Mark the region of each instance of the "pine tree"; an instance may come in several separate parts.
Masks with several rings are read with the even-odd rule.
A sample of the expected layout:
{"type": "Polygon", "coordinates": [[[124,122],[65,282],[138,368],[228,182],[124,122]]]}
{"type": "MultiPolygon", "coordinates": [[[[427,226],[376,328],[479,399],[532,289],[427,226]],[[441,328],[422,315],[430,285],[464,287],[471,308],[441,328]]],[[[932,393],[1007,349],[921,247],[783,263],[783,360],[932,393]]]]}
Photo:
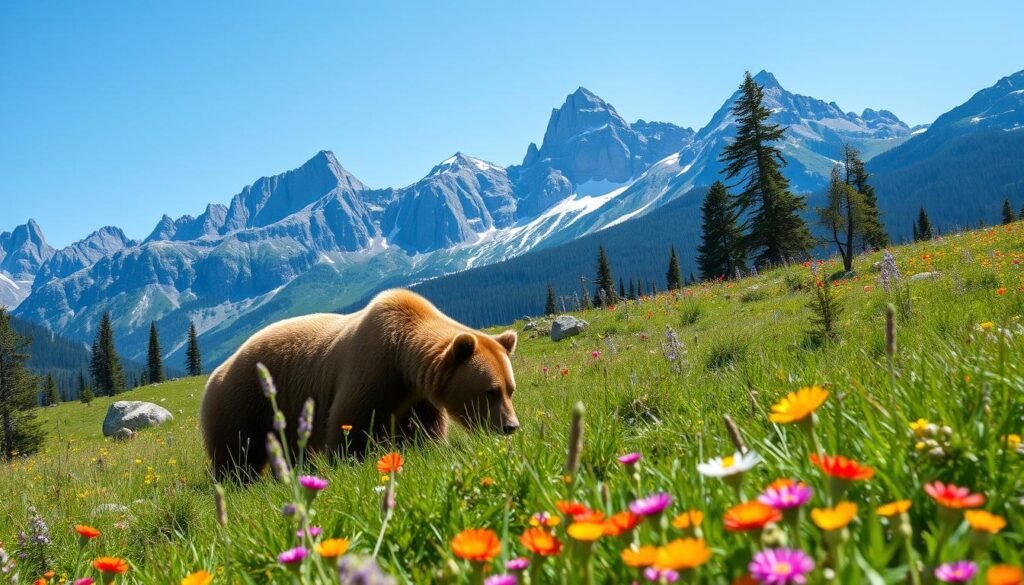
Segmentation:
{"type": "Polygon", "coordinates": [[[190,323],[186,356],[186,369],[189,376],[197,376],[201,375],[203,371],[200,350],[197,337],[197,332],[194,323],[190,323]]]}
{"type": "Polygon", "coordinates": [[[828,232],[842,259],[845,272],[853,271],[853,261],[855,237],[863,233],[865,211],[862,197],[849,181],[849,166],[847,166],[847,180],[842,179],[838,165],[832,169],[826,205],[818,209],[819,222],[828,232]]]}
{"type": "Polygon", "coordinates": [[[918,224],[916,221],[912,223],[912,239],[914,243],[920,241],[920,235],[918,231],[918,224]]]}
{"type": "Polygon", "coordinates": [[[43,406],[52,406],[57,404],[61,401],[56,382],[52,374],[48,373],[44,379],[43,402],[43,406]]]}
{"type": "Polygon", "coordinates": [[[89,404],[83,398],[88,391],[91,395],[91,391],[88,385],[84,372],[79,372],[78,381],[78,398],[84,403],[89,404]]]}
{"type": "Polygon", "coordinates": [[[666,275],[667,289],[671,291],[678,289],[682,287],[682,280],[681,271],[677,255],[674,246],[670,246],[670,255],[668,269],[666,275]]]}
{"type": "Polygon", "coordinates": [[[747,270],[741,241],[742,237],[739,229],[736,224],[736,214],[730,209],[729,195],[723,182],[716,181],[709,190],[702,205],[702,226],[701,243],[698,248],[697,264],[703,279],[712,279],[720,277],[731,277],[737,269],[747,270]]]}
{"type": "Polygon", "coordinates": [[[933,233],[931,224],[927,214],[922,207],[920,211],[916,230],[918,239],[924,241],[931,240],[933,237],[933,233]]]}
{"type": "Polygon", "coordinates": [[[631,278],[629,282],[629,297],[632,301],[637,299],[637,294],[634,280],[631,278]]]}
{"type": "Polygon", "coordinates": [[[860,230],[862,251],[867,251],[869,247],[873,249],[880,250],[890,245],[890,239],[881,220],[881,213],[878,207],[877,195],[873,186],[868,183],[869,176],[864,162],[860,157],[860,152],[848,144],[844,144],[844,161],[846,169],[846,183],[852,186],[859,195],[862,203],[862,226],[860,230]]]}
{"type": "Polygon", "coordinates": [[[1002,214],[1002,221],[1004,225],[1012,223],[1016,221],[1016,217],[1008,199],[1004,199],[1002,214]]]}
{"type": "Polygon", "coordinates": [[[790,192],[788,181],[780,170],[786,163],[780,148],[774,145],[783,138],[786,129],[768,122],[772,112],[763,103],[763,89],[747,72],[740,88],[741,94],[734,104],[732,112],[736,119],[737,131],[735,140],[724,148],[719,160],[725,164],[724,173],[727,180],[738,179],[742,189],[733,199],[731,207],[736,216],[744,218],[749,228],[743,239],[744,249],[756,253],[754,264],[780,264],[789,259],[806,256],[813,245],[811,234],[799,213],[806,208],[805,199],[790,192]]]}
{"type": "Polygon", "coordinates": [[[26,455],[38,451],[45,437],[44,429],[36,419],[36,412],[38,405],[38,379],[27,371],[25,364],[29,356],[23,352],[32,341],[13,330],[10,323],[10,317],[5,308],[0,307],[0,419],[4,459],[9,462],[16,454],[26,455]]]}
{"type": "Polygon", "coordinates": [[[614,303],[615,295],[615,288],[614,279],[612,275],[610,264],[606,255],[603,245],[599,245],[599,253],[596,268],[596,278],[595,282],[597,287],[594,297],[593,304],[597,307],[602,307],[605,302],[614,303]],[[600,295],[603,290],[604,295],[600,295]]]}
{"type": "Polygon", "coordinates": [[[147,372],[147,383],[152,384],[163,382],[165,378],[158,333],[155,321],[151,323],[148,349],[147,372]]]}
{"type": "Polygon", "coordinates": [[[92,347],[91,364],[90,368],[93,379],[93,386],[99,394],[111,396],[124,390],[126,385],[125,374],[116,350],[112,325],[109,313],[104,313],[92,347]]]}
{"type": "Polygon", "coordinates": [[[547,287],[547,292],[545,306],[545,315],[549,316],[553,315],[557,312],[556,307],[556,299],[554,291],[550,283],[549,283],[547,287]]]}

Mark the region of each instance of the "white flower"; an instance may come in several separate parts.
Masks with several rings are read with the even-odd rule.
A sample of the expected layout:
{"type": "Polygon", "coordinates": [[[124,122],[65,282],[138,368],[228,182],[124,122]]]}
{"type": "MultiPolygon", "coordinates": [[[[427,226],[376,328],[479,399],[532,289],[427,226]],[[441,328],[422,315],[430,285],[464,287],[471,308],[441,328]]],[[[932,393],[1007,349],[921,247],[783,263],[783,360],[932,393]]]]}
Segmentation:
{"type": "Polygon", "coordinates": [[[748,471],[762,461],[761,457],[755,452],[751,451],[744,453],[737,452],[731,456],[714,458],[704,463],[699,463],[697,466],[698,471],[704,476],[722,478],[744,473],[748,471]]]}

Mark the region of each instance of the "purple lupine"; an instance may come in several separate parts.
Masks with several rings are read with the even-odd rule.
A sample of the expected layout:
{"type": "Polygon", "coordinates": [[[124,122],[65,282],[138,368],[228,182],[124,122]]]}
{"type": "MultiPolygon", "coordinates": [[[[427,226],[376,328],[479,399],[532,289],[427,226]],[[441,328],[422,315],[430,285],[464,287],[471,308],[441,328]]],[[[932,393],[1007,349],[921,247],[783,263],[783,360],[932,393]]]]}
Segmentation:
{"type": "Polygon", "coordinates": [[[666,339],[665,356],[668,361],[675,362],[679,358],[679,354],[685,352],[682,342],[680,342],[674,330],[667,326],[665,335],[666,339]]]}
{"type": "Polygon", "coordinates": [[[291,476],[288,464],[284,457],[283,449],[279,441],[272,433],[268,433],[266,447],[270,460],[270,465],[275,475],[279,481],[286,484],[290,483],[291,476]]]}
{"type": "Polygon", "coordinates": [[[895,257],[887,250],[883,254],[880,266],[880,279],[883,289],[886,293],[890,292],[892,287],[896,285],[901,280],[901,275],[897,265],[895,257]]]}
{"type": "Polygon", "coordinates": [[[50,564],[49,549],[51,542],[48,526],[35,507],[30,506],[27,510],[29,517],[27,529],[19,532],[18,538],[17,558],[21,561],[22,569],[28,573],[34,572],[41,573],[48,569],[50,564]]]}
{"type": "Polygon", "coordinates": [[[314,399],[308,398],[305,402],[301,413],[299,419],[297,430],[298,443],[300,448],[304,448],[308,442],[312,431],[314,408],[314,399]]]}
{"type": "Polygon", "coordinates": [[[274,384],[271,374],[264,364],[260,363],[257,363],[257,369],[258,375],[263,392],[266,397],[269,398],[276,396],[277,392],[276,387],[274,384]]]}

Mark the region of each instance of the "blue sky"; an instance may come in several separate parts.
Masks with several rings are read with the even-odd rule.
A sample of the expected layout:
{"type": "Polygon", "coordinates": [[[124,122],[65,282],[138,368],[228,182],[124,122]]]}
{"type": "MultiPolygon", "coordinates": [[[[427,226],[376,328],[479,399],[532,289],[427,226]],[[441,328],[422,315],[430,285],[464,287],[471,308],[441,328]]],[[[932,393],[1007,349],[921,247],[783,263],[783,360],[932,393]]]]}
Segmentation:
{"type": "Polygon", "coordinates": [[[216,2],[1,2],[0,14],[0,231],[35,217],[53,245],[65,245],[103,225],[119,225],[132,237],[145,237],[162,215],[199,214],[207,202],[223,202],[258,177],[294,168],[321,149],[332,149],[345,167],[371,186],[403,186],[423,176],[432,166],[458,150],[504,165],[520,162],[529,142],[541,140],[550,110],[581,84],[611,102],[625,118],[669,121],[700,128],[735,88],[745,70],[770,69],[787,89],[836,102],[844,109],[888,108],[911,124],[927,122],[1004,76],[1024,67],[1024,3],[1014,0],[977,3],[859,1],[841,5],[824,2],[450,2],[446,1],[216,2]]]}

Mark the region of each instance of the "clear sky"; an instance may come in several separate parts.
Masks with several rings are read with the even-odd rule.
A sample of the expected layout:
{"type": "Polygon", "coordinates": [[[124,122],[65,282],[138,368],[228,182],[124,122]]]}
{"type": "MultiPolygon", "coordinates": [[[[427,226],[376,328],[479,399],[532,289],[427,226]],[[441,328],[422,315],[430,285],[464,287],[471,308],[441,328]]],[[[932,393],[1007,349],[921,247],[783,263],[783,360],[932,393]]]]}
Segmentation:
{"type": "Polygon", "coordinates": [[[771,70],[786,89],[838,103],[843,109],[886,108],[912,124],[927,122],[1024,65],[1024,4],[1019,0],[968,2],[961,1],[749,2],[540,1],[487,2],[352,0],[278,2],[34,1],[0,0],[0,231],[35,217],[53,245],[65,245],[104,225],[119,225],[132,237],[145,237],[162,215],[200,214],[207,202],[224,202],[256,178],[294,168],[322,149],[332,149],[346,168],[372,187],[408,185],[458,150],[504,165],[519,163],[530,141],[540,141],[551,109],[581,84],[611,102],[626,119],[665,120],[699,129],[737,86],[744,70],[771,70]]]}

